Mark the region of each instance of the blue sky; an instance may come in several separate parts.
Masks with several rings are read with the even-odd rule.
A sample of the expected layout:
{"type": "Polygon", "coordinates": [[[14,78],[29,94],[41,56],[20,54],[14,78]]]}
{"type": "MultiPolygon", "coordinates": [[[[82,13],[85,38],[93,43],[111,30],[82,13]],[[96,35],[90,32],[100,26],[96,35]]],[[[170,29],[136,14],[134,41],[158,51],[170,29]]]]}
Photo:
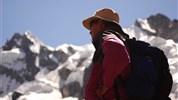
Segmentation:
{"type": "Polygon", "coordinates": [[[101,8],[108,7],[113,9],[119,13],[120,19],[120,25],[123,27],[129,27],[134,23],[137,18],[146,18],[150,16],[158,13],[162,13],[168,17],[172,20],[174,19],[178,19],[178,0],[0,0],[0,31],[1,35],[0,36],[1,41],[0,42],[0,46],[5,43],[6,39],[11,39],[14,33],[24,34],[25,31],[31,31],[33,35],[40,39],[44,43],[53,47],[56,47],[64,43],[78,45],[83,45],[87,44],[91,42],[91,38],[89,34],[88,35],[89,31],[82,26],[82,20],[89,17],[93,15],[96,10],[101,8]]]}

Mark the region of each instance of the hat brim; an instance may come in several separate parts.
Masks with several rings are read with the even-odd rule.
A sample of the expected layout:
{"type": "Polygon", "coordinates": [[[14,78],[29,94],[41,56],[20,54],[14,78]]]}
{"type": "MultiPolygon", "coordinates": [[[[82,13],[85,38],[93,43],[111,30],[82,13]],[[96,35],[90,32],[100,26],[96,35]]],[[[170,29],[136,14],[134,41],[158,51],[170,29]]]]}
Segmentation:
{"type": "Polygon", "coordinates": [[[98,16],[93,16],[91,17],[90,17],[84,20],[83,22],[83,26],[89,30],[90,30],[90,23],[93,19],[97,19],[97,18],[107,21],[113,22],[117,24],[119,23],[117,22],[112,20],[108,20],[98,16]]]}
{"type": "Polygon", "coordinates": [[[90,30],[90,24],[91,20],[98,18],[100,17],[95,16],[91,16],[93,17],[90,17],[84,20],[83,22],[83,26],[89,30],[90,30]]]}

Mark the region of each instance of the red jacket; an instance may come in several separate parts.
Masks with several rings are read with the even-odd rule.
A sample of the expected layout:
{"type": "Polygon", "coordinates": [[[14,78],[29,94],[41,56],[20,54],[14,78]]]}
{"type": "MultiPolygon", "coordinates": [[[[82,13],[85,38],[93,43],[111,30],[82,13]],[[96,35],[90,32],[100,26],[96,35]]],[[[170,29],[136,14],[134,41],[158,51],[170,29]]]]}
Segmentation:
{"type": "MultiPolygon", "coordinates": [[[[114,100],[115,98],[115,96],[113,86],[115,79],[119,76],[120,76],[125,79],[126,78],[129,76],[131,70],[130,67],[130,60],[129,55],[126,48],[124,44],[120,39],[115,36],[114,36],[107,38],[103,39],[102,44],[102,51],[104,55],[103,59],[100,61],[96,63],[93,63],[92,68],[88,82],[86,85],[85,90],[85,99],[88,100],[114,100]],[[99,97],[96,92],[97,90],[100,86],[104,87],[108,89],[102,96],[103,97],[99,97]]],[[[121,100],[127,100],[128,98],[125,90],[120,83],[118,84],[119,90],[119,95],[121,100]]]]}

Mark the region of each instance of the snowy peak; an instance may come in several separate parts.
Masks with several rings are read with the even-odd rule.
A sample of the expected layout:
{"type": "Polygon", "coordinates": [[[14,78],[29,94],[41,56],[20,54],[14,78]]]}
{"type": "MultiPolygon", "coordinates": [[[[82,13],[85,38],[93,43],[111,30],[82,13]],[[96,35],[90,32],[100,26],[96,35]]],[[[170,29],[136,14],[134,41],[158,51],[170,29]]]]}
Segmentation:
{"type": "MultiPolygon", "coordinates": [[[[43,43],[29,32],[25,32],[24,35],[18,34],[20,33],[15,33],[11,39],[9,41],[8,39],[4,46],[2,46],[2,49],[5,50],[10,50],[14,48],[20,48],[22,50],[26,50],[24,49],[28,48],[33,45],[34,47],[33,47],[30,47],[34,49],[35,46],[35,48],[36,48],[40,46],[41,45],[43,45],[43,43]]],[[[33,52],[39,52],[39,50],[35,51],[33,52]]]]}
{"type": "Polygon", "coordinates": [[[38,38],[32,35],[32,33],[27,31],[26,33],[25,31],[24,37],[30,41],[34,44],[43,44],[38,38]]]}
{"type": "Polygon", "coordinates": [[[17,48],[21,47],[21,44],[23,36],[18,33],[15,33],[11,39],[12,40],[7,40],[7,41],[3,47],[2,45],[2,49],[5,50],[11,50],[13,48],[17,48]]]}
{"type": "Polygon", "coordinates": [[[176,42],[178,42],[178,20],[176,19],[173,20],[173,21],[168,18],[168,17],[164,15],[159,13],[160,14],[152,15],[146,19],[137,19],[135,23],[135,27],[136,26],[140,27],[143,31],[145,31],[150,34],[152,35],[161,37],[165,39],[172,39],[176,42]]]}
{"type": "Polygon", "coordinates": [[[155,34],[156,32],[156,30],[151,28],[149,24],[148,25],[148,20],[146,19],[142,19],[138,18],[135,24],[141,28],[142,30],[153,33],[155,34]]]}

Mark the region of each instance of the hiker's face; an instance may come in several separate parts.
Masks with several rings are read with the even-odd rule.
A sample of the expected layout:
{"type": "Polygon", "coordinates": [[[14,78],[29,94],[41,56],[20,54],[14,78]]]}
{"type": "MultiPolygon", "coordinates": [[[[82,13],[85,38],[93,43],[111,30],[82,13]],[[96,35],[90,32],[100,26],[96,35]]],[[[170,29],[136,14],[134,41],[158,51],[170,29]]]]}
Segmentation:
{"type": "Polygon", "coordinates": [[[102,20],[98,19],[96,19],[90,22],[90,34],[93,40],[94,39],[95,39],[102,29],[102,20]]]}

